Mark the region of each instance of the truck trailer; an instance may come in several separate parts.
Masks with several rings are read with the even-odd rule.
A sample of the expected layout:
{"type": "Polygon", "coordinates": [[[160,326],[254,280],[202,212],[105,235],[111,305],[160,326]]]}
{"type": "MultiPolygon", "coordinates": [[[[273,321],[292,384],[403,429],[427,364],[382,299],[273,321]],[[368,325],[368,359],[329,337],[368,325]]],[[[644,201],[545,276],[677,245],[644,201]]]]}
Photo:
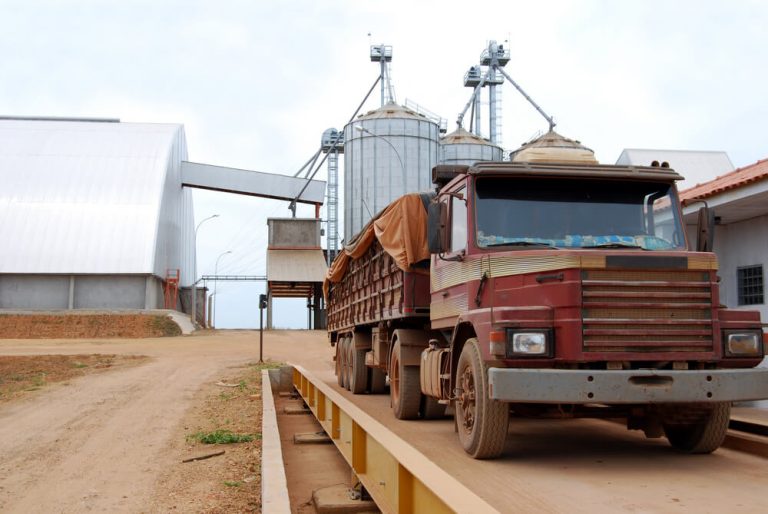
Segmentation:
{"type": "Polygon", "coordinates": [[[551,418],[624,418],[629,429],[643,430],[647,437],[666,437],[674,448],[686,453],[709,453],[719,448],[726,435],[732,402],[768,398],[768,368],[757,368],[765,354],[760,313],[726,308],[720,301],[717,257],[712,252],[713,216],[705,204],[700,208],[695,241],[688,241],[675,183],[683,178],[662,162],[646,166],[599,165],[588,149],[551,131],[539,141],[515,153],[511,162],[484,162],[469,166],[438,166],[431,171],[437,192],[402,196],[377,215],[334,260],[325,282],[329,341],[334,346],[338,384],[356,394],[389,392],[394,415],[399,419],[429,419],[453,414],[459,439],[466,452],[474,458],[495,458],[504,451],[510,415],[551,418]]]}

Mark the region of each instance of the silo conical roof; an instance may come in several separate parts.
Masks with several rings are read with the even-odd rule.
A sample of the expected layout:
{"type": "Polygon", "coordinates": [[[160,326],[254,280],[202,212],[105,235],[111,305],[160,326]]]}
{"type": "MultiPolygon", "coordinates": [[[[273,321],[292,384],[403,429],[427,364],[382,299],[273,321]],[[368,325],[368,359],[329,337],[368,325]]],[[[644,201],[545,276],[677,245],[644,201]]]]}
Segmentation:
{"type": "Polygon", "coordinates": [[[390,102],[381,107],[358,116],[355,120],[363,120],[387,118],[395,118],[399,119],[403,118],[410,119],[414,119],[422,121],[429,121],[434,123],[425,116],[410,109],[393,102],[390,102]]]}
{"type": "Polygon", "coordinates": [[[511,153],[510,157],[513,162],[539,162],[585,164],[598,164],[593,151],[582,145],[580,141],[569,139],[550,129],[549,132],[524,144],[518,149],[511,153]]]}
{"type": "Polygon", "coordinates": [[[440,139],[440,144],[476,144],[493,146],[497,146],[490,141],[467,131],[462,127],[458,127],[455,131],[446,135],[440,139]]]}

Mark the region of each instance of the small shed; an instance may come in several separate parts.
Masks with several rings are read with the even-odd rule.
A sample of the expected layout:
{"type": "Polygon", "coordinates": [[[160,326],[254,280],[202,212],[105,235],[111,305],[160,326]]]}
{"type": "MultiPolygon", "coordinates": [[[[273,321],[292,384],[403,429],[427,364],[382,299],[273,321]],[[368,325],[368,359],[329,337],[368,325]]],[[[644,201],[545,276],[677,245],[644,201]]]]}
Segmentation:
{"type": "Polygon", "coordinates": [[[272,298],[306,298],[308,311],[308,328],[321,329],[325,327],[324,302],[322,291],[322,284],[327,271],[326,261],[320,244],[321,230],[320,219],[310,218],[268,218],[267,279],[268,308],[267,315],[267,328],[272,329],[272,298]]]}

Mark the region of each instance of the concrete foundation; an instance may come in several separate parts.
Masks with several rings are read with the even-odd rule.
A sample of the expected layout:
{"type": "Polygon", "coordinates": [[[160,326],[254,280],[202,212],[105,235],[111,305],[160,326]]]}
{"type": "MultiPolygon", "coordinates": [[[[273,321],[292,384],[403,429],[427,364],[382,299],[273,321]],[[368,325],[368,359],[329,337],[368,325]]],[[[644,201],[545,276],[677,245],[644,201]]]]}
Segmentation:
{"type": "Polygon", "coordinates": [[[164,296],[162,282],[159,278],[151,275],[25,275],[3,274],[0,278],[0,309],[19,310],[113,309],[158,309],[164,307],[164,296]]]}

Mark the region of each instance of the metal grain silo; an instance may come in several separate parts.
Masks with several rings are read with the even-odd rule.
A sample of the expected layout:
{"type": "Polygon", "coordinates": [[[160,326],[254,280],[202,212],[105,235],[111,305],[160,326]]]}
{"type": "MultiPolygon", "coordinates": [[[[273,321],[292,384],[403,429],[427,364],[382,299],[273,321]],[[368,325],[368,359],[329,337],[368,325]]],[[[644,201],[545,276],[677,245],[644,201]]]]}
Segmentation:
{"type": "Polygon", "coordinates": [[[458,129],[442,138],[440,141],[439,152],[439,164],[471,165],[479,161],[503,161],[503,149],[489,141],[467,131],[460,127],[458,129]]]}
{"type": "Polygon", "coordinates": [[[344,133],[344,227],[345,241],[349,242],[375,214],[384,208],[393,200],[407,193],[431,190],[431,168],[437,164],[439,129],[438,124],[424,116],[395,103],[388,103],[380,108],[360,116],[346,126],[344,133]]]}

